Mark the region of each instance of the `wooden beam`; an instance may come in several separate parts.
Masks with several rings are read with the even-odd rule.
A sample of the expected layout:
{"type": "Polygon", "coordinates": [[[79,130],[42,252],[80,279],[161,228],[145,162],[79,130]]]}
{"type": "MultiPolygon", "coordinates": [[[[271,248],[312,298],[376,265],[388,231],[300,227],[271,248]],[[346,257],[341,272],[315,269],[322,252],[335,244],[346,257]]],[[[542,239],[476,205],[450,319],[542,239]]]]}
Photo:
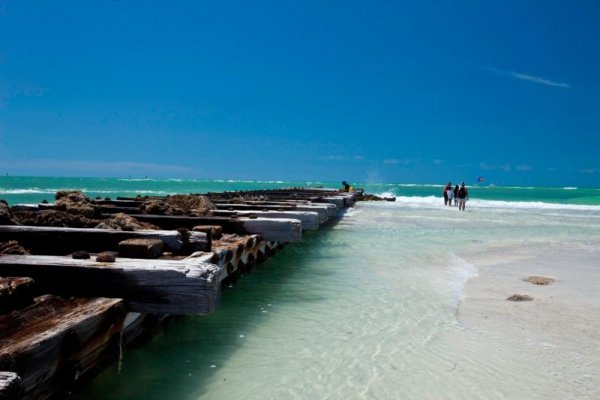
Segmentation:
{"type": "Polygon", "coordinates": [[[247,217],[250,215],[254,215],[260,219],[267,218],[283,218],[296,219],[301,222],[303,230],[318,230],[320,222],[320,217],[317,212],[297,211],[261,211],[257,210],[253,211],[233,210],[234,211],[226,210],[213,210],[212,213],[216,216],[226,216],[237,215],[240,217],[247,217]]]}
{"type": "Polygon", "coordinates": [[[335,217],[337,214],[337,209],[333,204],[321,203],[323,204],[309,203],[304,203],[282,202],[276,205],[274,204],[259,204],[245,203],[241,204],[237,203],[215,203],[215,207],[220,210],[255,211],[253,210],[262,211],[302,211],[315,212],[319,213],[319,216],[321,223],[326,221],[330,217],[335,217]]]}
{"type": "MultiPolygon", "coordinates": [[[[137,238],[162,240],[166,251],[178,252],[183,250],[185,244],[182,240],[181,234],[176,231],[140,230],[136,231],[123,231],[119,230],[54,227],[18,226],[0,226],[0,241],[17,240],[21,245],[35,254],[56,255],[65,255],[80,250],[95,252],[117,250],[120,241],[137,238]]],[[[190,232],[190,251],[210,251],[210,240],[205,232],[190,232]]]]}
{"type": "Polygon", "coordinates": [[[0,353],[3,354],[1,368],[18,374],[22,378],[23,399],[47,399],[60,390],[64,389],[64,385],[77,379],[109,356],[118,355],[120,333],[126,313],[121,300],[104,298],[88,299],[64,299],[56,296],[46,295],[36,299],[36,303],[19,312],[14,312],[0,317],[0,353]]]}
{"type": "Polygon", "coordinates": [[[279,218],[267,219],[259,218],[255,219],[249,218],[231,218],[214,216],[203,217],[171,216],[145,214],[133,215],[138,221],[147,222],[165,229],[176,229],[180,227],[191,229],[195,226],[200,225],[217,225],[222,226],[224,233],[233,233],[241,235],[256,234],[260,234],[264,240],[288,242],[299,242],[302,238],[302,226],[300,220],[279,218]]]}
{"type": "Polygon", "coordinates": [[[0,258],[0,275],[6,276],[23,275],[34,278],[37,287],[49,293],[82,297],[112,297],[123,298],[130,311],[178,314],[208,314],[214,310],[219,294],[218,266],[193,260],[184,262],[173,260],[149,260],[118,258],[114,263],[95,262],[95,259],[83,260],[53,256],[23,256],[5,255],[0,258]]]}

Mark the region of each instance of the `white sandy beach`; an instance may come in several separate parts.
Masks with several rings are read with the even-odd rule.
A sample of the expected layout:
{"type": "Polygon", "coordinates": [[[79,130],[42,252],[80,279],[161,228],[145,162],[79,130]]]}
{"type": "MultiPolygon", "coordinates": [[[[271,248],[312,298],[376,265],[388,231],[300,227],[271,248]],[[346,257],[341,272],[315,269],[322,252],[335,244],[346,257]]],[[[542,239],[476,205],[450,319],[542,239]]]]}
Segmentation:
{"type": "Polygon", "coordinates": [[[600,394],[600,247],[597,242],[555,245],[525,245],[521,247],[501,248],[463,255],[478,269],[478,276],[470,279],[465,288],[466,297],[459,307],[459,321],[463,329],[449,335],[444,339],[450,342],[440,345],[447,350],[449,360],[456,356],[452,380],[478,390],[481,398],[530,399],[599,399],[600,394]],[[556,279],[554,284],[544,286],[522,281],[532,274],[556,279]],[[512,294],[525,294],[534,297],[533,301],[512,302],[505,299],[512,294]],[[490,391],[486,393],[480,391],[487,386],[490,391]]]}

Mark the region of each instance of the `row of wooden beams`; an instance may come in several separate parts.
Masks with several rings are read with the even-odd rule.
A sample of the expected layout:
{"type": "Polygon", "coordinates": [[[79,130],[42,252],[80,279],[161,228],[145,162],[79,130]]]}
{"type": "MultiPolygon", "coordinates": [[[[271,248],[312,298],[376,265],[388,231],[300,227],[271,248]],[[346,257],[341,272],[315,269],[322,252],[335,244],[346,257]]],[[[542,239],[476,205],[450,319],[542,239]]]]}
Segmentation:
{"type": "Polygon", "coordinates": [[[124,299],[128,309],[133,311],[177,314],[208,314],[214,310],[219,296],[219,270],[215,265],[192,259],[184,261],[172,260],[149,260],[118,258],[113,262],[98,262],[92,259],[82,260],[56,256],[35,256],[5,255],[0,258],[0,276],[26,276],[34,279],[40,292],[79,297],[112,297],[124,299]]]}

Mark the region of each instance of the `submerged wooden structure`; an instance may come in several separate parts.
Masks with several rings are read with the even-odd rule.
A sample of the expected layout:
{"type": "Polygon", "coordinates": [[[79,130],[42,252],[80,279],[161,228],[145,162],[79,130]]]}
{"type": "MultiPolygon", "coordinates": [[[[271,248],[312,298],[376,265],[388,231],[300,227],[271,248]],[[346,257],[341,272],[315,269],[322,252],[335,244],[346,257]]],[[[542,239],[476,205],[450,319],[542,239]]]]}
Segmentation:
{"type": "Polygon", "coordinates": [[[290,188],[283,189],[210,193],[204,194],[214,205],[209,215],[199,215],[195,212],[166,215],[143,212],[145,201],[166,202],[169,197],[144,197],[88,200],[80,207],[75,205],[75,214],[83,210],[101,223],[117,215],[125,215],[142,224],[151,224],[155,229],[103,229],[88,227],[90,220],[81,217],[83,227],[52,226],[63,223],[53,215],[65,209],[64,205],[13,206],[14,214],[23,213],[37,225],[0,225],[0,242],[10,243],[8,254],[0,255],[0,399],[42,399],[50,397],[99,365],[116,360],[124,345],[160,329],[161,324],[172,315],[209,314],[218,307],[221,288],[232,283],[288,244],[301,241],[303,235],[339,218],[360,196],[360,192],[350,193],[327,189],[290,188]]]}

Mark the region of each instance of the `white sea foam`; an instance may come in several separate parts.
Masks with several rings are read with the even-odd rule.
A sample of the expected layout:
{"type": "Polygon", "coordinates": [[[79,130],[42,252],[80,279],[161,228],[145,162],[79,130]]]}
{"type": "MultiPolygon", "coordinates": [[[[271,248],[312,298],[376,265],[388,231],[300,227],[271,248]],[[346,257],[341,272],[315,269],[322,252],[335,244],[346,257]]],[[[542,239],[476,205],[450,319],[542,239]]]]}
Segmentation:
{"type": "MultiPolygon", "coordinates": [[[[489,200],[471,199],[467,203],[467,208],[487,208],[510,209],[519,209],[559,210],[600,211],[600,205],[581,205],[537,202],[489,200]]],[[[436,208],[443,207],[443,199],[438,196],[395,196],[396,204],[400,206],[427,208],[436,208]]],[[[390,193],[382,193],[378,196],[386,196],[390,193]]]]}
{"type": "Polygon", "coordinates": [[[54,189],[40,189],[36,188],[20,189],[10,189],[0,188],[0,195],[5,194],[39,194],[50,193],[54,193],[57,191],[54,189]]]}
{"type": "Polygon", "coordinates": [[[584,205],[564,204],[554,203],[536,202],[514,201],[484,200],[477,200],[471,200],[467,203],[473,207],[486,208],[501,208],[524,209],[562,210],[577,210],[600,211],[600,206],[596,205],[584,205]]]}
{"type": "Polygon", "coordinates": [[[41,189],[37,188],[19,189],[8,189],[0,188],[0,195],[14,195],[37,194],[50,194],[54,195],[57,191],[72,191],[76,190],[80,191],[84,193],[92,193],[111,194],[129,192],[140,194],[168,194],[169,192],[158,190],[132,190],[132,191],[120,189],[116,190],[102,190],[82,188],[51,188],[41,189]]]}
{"type": "Polygon", "coordinates": [[[450,284],[453,296],[458,305],[465,297],[464,288],[467,282],[478,275],[478,271],[476,267],[465,260],[455,255],[454,255],[450,261],[451,275],[450,284]]]}

